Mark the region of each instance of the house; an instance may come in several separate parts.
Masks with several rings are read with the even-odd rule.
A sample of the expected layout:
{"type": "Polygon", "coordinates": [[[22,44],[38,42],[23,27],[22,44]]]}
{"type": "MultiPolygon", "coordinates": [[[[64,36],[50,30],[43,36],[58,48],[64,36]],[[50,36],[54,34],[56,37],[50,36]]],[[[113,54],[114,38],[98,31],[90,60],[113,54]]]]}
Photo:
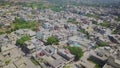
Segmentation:
{"type": "Polygon", "coordinates": [[[21,29],[17,30],[16,29],[15,34],[19,37],[21,36],[24,35],[24,31],[21,29]]]}
{"type": "Polygon", "coordinates": [[[36,67],[29,59],[22,57],[22,58],[17,60],[14,62],[13,63],[16,67],[17,68],[36,68],[36,67]]]}
{"type": "Polygon", "coordinates": [[[106,65],[108,65],[114,68],[119,68],[120,66],[120,47],[118,45],[117,49],[113,50],[115,51],[111,53],[113,54],[109,57],[107,62],[106,65]]]}
{"type": "Polygon", "coordinates": [[[5,45],[8,44],[8,40],[9,41],[7,37],[6,39],[6,34],[2,34],[4,35],[0,35],[0,46],[4,45],[5,43],[5,45]]]}
{"type": "Polygon", "coordinates": [[[36,47],[35,49],[36,46],[30,41],[26,41],[24,47],[25,45],[24,49],[25,48],[24,50],[26,51],[26,49],[28,53],[32,53],[36,51],[36,47]]]}
{"type": "Polygon", "coordinates": [[[104,49],[104,47],[99,47],[101,48],[97,48],[95,51],[93,50],[90,51],[90,54],[88,59],[92,60],[93,61],[102,66],[107,62],[108,58],[110,55],[109,51],[104,49]]]}
{"type": "Polygon", "coordinates": [[[17,47],[14,45],[8,44],[1,47],[1,49],[2,55],[5,56],[9,55],[10,51],[15,48],[17,47]]]}
{"type": "Polygon", "coordinates": [[[54,54],[50,57],[44,58],[47,59],[47,61],[46,59],[47,63],[44,63],[48,66],[54,68],[64,68],[62,67],[66,64],[67,60],[62,57],[56,53],[54,54]]]}
{"type": "Polygon", "coordinates": [[[37,31],[36,37],[37,35],[37,39],[39,39],[43,41],[47,41],[45,40],[52,35],[51,34],[49,31],[39,31],[38,33],[37,31]]]}
{"type": "Polygon", "coordinates": [[[74,55],[73,55],[68,51],[70,50],[64,49],[59,49],[57,53],[64,58],[70,62],[74,60],[74,55]]]}
{"type": "Polygon", "coordinates": [[[105,34],[105,29],[101,28],[103,27],[97,27],[97,26],[93,28],[94,30],[95,31],[101,34],[105,34]]]}
{"type": "Polygon", "coordinates": [[[116,58],[112,56],[110,56],[105,66],[103,67],[106,68],[108,66],[112,68],[119,68],[120,66],[120,59],[118,58],[116,58]]]}
{"type": "Polygon", "coordinates": [[[58,50],[54,47],[50,45],[48,46],[42,45],[40,46],[36,45],[36,52],[33,53],[34,58],[37,54],[38,59],[39,58],[40,58],[45,55],[45,56],[49,57],[56,53],[57,51],[58,50]]]}
{"type": "Polygon", "coordinates": [[[49,61],[48,64],[53,68],[63,68],[65,62],[64,59],[55,59],[57,60],[49,61]]]}
{"type": "Polygon", "coordinates": [[[10,41],[10,43],[14,45],[15,44],[16,44],[17,39],[17,35],[12,32],[12,33],[7,35],[7,36],[10,41]]]}
{"type": "Polygon", "coordinates": [[[28,54],[31,54],[37,51],[35,50],[39,50],[41,47],[42,46],[44,45],[43,42],[37,39],[33,38],[32,40],[26,41],[22,49],[23,49],[24,52],[28,54]]]}
{"type": "Polygon", "coordinates": [[[8,65],[3,67],[4,68],[16,68],[16,66],[12,63],[8,65]]]}
{"type": "Polygon", "coordinates": [[[50,46],[48,46],[42,51],[48,56],[50,56],[57,52],[57,49],[54,47],[49,45],[50,46]]]}
{"type": "Polygon", "coordinates": [[[24,32],[26,32],[28,36],[29,35],[31,37],[35,36],[36,34],[36,32],[29,29],[24,29],[24,32]]]}
{"type": "Polygon", "coordinates": [[[102,67],[105,68],[115,68],[110,65],[106,64],[102,67]]]}
{"type": "Polygon", "coordinates": [[[111,42],[119,44],[120,42],[119,40],[120,38],[119,34],[118,36],[116,35],[117,36],[113,35],[108,35],[108,37],[111,42]]]}
{"type": "Polygon", "coordinates": [[[37,33],[29,29],[18,29],[20,30],[16,30],[15,33],[18,37],[21,37],[23,35],[27,35],[31,37],[35,36],[36,34],[37,33]]]}
{"type": "Polygon", "coordinates": [[[43,23],[42,27],[45,29],[49,29],[53,26],[49,23],[47,22],[45,23],[43,23]]]}
{"type": "Polygon", "coordinates": [[[18,46],[12,45],[8,44],[10,45],[2,46],[1,50],[2,48],[2,51],[0,55],[0,59],[2,62],[3,63],[0,62],[2,67],[5,68],[36,68],[29,59],[26,58],[22,56],[24,54],[19,50],[20,49],[16,47],[18,46]],[[3,62],[7,61],[5,62],[9,61],[9,63],[7,64],[3,62]]]}
{"type": "Polygon", "coordinates": [[[73,31],[77,31],[77,26],[73,24],[68,24],[70,30],[73,31]]]}
{"type": "Polygon", "coordinates": [[[69,46],[73,46],[80,47],[80,44],[78,42],[70,40],[69,39],[67,43],[69,46]]]}
{"type": "Polygon", "coordinates": [[[50,56],[44,55],[44,57],[42,58],[46,60],[45,65],[50,67],[53,68],[63,68],[64,65],[69,63],[74,60],[74,55],[72,55],[68,50],[62,49],[60,49],[56,52],[58,53],[55,53],[50,56]]]}
{"type": "Polygon", "coordinates": [[[35,38],[34,38],[30,41],[35,45],[41,46],[45,44],[41,41],[35,38]]]}

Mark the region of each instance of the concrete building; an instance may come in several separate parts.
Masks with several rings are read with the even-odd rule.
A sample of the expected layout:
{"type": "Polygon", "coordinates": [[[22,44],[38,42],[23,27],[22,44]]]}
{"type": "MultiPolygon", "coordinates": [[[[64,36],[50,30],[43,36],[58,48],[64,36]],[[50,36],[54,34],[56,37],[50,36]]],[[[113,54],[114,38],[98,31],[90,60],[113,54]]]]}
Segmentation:
{"type": "Polygon", "coordinates": [[[94,51],[92,49],[90,52],[89,58],[87,58],[102,66],[106,63],[110,54],[108,54],[110,53],[105,50],[101,48],[100,50],[99,48],[94,51]]]}
{"type": "Polygon", "coordinates": [[[112,56],[108,58],[107,65],[108,65],[114,68],[119,68],[120,66],[120,57],[116,57],[112,56]]]}
{"type": "Polygon", "coordinates": [[[74,59],[74,55],[73,55],[68,51],[70,50],[63,49],[59,49],[58,52],[58,54],[64,58],[69,61],[73,61],[74,59]]]}

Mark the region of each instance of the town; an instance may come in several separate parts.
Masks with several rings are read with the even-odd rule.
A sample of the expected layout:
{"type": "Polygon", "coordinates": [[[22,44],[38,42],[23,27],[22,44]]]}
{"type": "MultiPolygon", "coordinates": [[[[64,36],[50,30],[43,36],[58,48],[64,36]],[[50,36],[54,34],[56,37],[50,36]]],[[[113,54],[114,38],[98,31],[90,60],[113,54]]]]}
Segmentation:
{"type": "Polygon", "coordinates": [[[91,7],[81,6],[72,6],[68,5],[66,9],[62,11],[56,11],[49,9],[41,9],[25,6],[20,5],[14,6],[5,5],[0,7],[0,68],[120,68],[120,14],[120,9],[112,8],[91,7]]]}

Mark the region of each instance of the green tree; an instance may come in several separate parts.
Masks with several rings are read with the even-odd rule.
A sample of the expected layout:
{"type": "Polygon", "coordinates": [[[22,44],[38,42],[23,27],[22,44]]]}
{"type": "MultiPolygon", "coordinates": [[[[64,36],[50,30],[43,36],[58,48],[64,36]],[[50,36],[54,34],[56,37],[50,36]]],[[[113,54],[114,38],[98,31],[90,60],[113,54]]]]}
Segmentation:
{"type": "Polygon", "coordinates": [[[99,42],[96,42],[95,46],[94,47],[95,49],[99,47],[109,46],[108,45],[106,42],[102,41],[99,42]]]}
{"type": "Polygon", "coordinates": [[[120,21],[120,15],[117,16],[119,17],[114,20],[119,21],[120,21]]]}
{"type": "Polygon", "coordinates": [[[70,68],[70,66],[66,66],[68,65],[64,66],[64,68],[70,68]]]}
{"type": "Polygon", "coordinates": [[[106,21],[105,22],[98,24],[104,27],[109,27],[110,25],[110,23],[106,21]]]}
{"type": "Polygon", "coordinates": [[[13,29],[14,31],[22,28],[27,28],[34,29],[36,27],[37,23],[36,21],[31,21],[33,22],[29,21],[25,21],[24,19],[19,18],[15,18],[15,19],[11,26],[12,27],[12,31],[13,29]]]}
{"type": "Polygon", "coordinates": [[[57,38],[53,37],[49,37],[47,40],[47,45],[52,45],[53,44],[58,45],[59,44],[59,40],[57,38]]]}
{"type": "Polygon", "coordinates": [[[0,47],[0,53],[1,51],[1,45],[0,47]]]}
{"type": "Polygon", "coordinates": [[[78,61],[83,55],[83,53],[81,48],[77,47],[73,47],[67,46],[66,49],[67,47],[74,56],[75,54],[75,59],[73,60],[78,61]]]}
{"type": "Polygon", "coordinates": [[[99,23],[96,21],[92,21],[92,25],[93,24],[97,25],[99,23]]]}
{"type": "Polygon", "coordinates": [[[24,45],[25,42],[31,39],[30,38],[29,36],[24,36],[22,37],[16,41],[16,44],[23,45],[24,45]]]}
{"type": "Polygon", "coordinates": [[[107,42],[101,41],[97,41],[96,44],[97,45],[100,47],[107,46],[108,45],[107,42]]]}
{"type": "Polygon", "coordinates": [[[8,65],[9,64],[11,60],[7,60],[6,62],[5,60],[5,64],[8,65]]]}
{"type": "Polygon", "coordinates": [[[84,28],[83,30],[82,28],[78,30],[80,32],[84,34],[87,34],[87,30],[86,32],[84,28]]]}
{"type": "Polygon", "coordinates": [[[34,65],[35,64],[37,66],[39,66],[40,65],[38,61],[33,57],[30,58],[30,59],[34,65]]]}
{"type": "Polygon", "coordinates": [[[94,68],[100,68],[102,67],[98,64],[96,64],[94,68]]]}
{"type": "Polygon", "coordinates": [[[86,34],[87,39],[90,39],[90,35],[87,31],[86,34]]]}

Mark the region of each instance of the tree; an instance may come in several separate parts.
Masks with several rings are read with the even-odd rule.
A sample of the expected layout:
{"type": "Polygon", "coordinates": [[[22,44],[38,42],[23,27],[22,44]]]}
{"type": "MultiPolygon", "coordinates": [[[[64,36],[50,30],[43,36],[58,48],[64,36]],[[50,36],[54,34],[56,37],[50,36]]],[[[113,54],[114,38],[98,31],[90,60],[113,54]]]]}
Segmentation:
{"type": "Polygon", "coordinates": [[[87,31],[86,34],[87,39],[90,39],[90,35],[87,31]]]}
{"type": "Polygon", "coordinates": [[[95,49],[99,47],[101,47],[108,46],[107,42],[101,41],[97,41],[94,47],[95,49]]]}
{"type": "Polygon", "coordinates": [[[75,55],[75,59],[73,60],[78,61],[83,55],[83,53],[81,48],[77,47],[73,47],[67,46],[66,48],[70,50],[71,54],[75,55]]]}
{"type": "Polygon", "coordinates": [[[37,23],[36,21],[26,21],[23,19],[19,18],[15,18],[15,19],[11,25],[13,31],[14,30],[15,31],[16,30],[24,28],[34,29],[36,27],[37,23]]]}
{"type": "Polygon", "coordinates": [[[0,53],[1,51],[1,45],[0,47],[0,53]]]}
{"type": "Polygon", "coordinates": [[[106,21],[105,22],[98,24],[101,25],[103,27],[110,27],[110,23],[106,21]]]}
{"type": "Polygon", "coordinates": [[[120,15],[117,16],[119,17],[114,20],[119,21],[120,21],[120,15]]]}
{"type": "Polygon", "coordinates": [[[47,45],[52,45],[53,44],[58,45],[59,44],[59,40],[57,38],[53,37],[49,37],[47,40],[47,45]]]}
{"type": "Polygon", "coordinates": [[[120,34],[120,24],[117,26],[116,27],[113,31],[112,34],[120,34]]]}
{"type": "Polygon", "coordinates": [[[6,62],[5,60],[5,64],[8,65],[9,64],[11,60],[7,60],[6,62]]]}
{"type": "Polygon", "coordinates": [[[34,65],[35,64],[37,66],[39,66],[40,65],[38,61],[33,57],[30,58],[30,59],[34,65]]]}
{"type": "Polygon", "coordinates": [[[93,24],[97,25],[99,23],[96,21],[92,21],[93,24]]]}
{"type": "Polygon", "coordinates": [[[86,32],[84,28],[83,30],[82,28],[78,30],[80,32],[84,34],[87,34],[87,30],[86,32]]]}
{"type": "Polygon", "coordinates": [[[66,66],[68,65],[64,66],[64,68],[70,68],[70,66],[66,66]]]}
{"type": "Polygon", "coordinates": [[[25,41],[31,40],[30,39],[30,37],[28,36],[24,36],[22,37],[16,41],[16,44],[23,45],[24,45],[25,41]]]}
{"type": "Polygon", "coordinates": [[[95,68],[101,68],[101,67],[98,63],[97,65],[96,63],[95,68]]]}

